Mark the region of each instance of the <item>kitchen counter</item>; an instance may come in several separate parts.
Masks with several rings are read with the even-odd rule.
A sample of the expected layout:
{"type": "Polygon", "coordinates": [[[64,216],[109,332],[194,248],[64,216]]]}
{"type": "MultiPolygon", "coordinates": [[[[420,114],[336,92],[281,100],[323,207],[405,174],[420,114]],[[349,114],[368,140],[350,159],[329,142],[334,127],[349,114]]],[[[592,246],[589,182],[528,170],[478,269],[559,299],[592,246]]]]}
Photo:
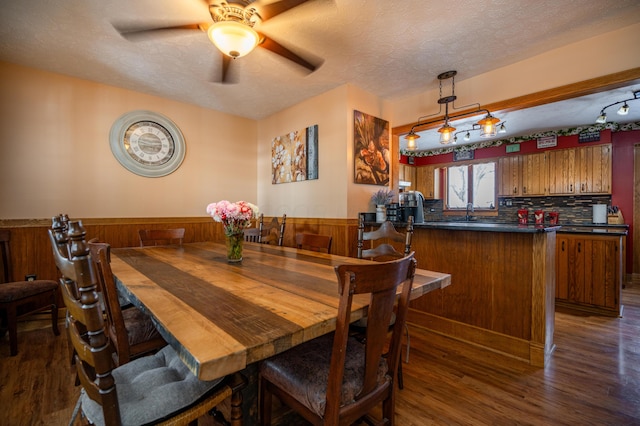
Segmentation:
{"type": "Polygon", "coordinates": [[[503,232],[526,233],[536,233],[557,231],[561,228],[560,226],[542,225],[536,225],[532,224],[528,225],[511,224],[503,223],[492,223],[472,221],[445,221],[441,222],[427,222],[416,224],[414,224],[414,229],[419,228],[436,229],[459,230],[490,232],[503,232]]]}
{"type": "MultiPolygon", "coordinates": [[[[511,223],[505,223],[474,221],[429,221],[414,224],[414,229],[435,229],[458,230],[489,232],[539,233],[555,231],[559,233],[592,234],[618,235],[627,236],[629,225],[585,224],[572,224],[548,225],[550,224],[539,225],[531,224],[523,225],[511,223]]],[[[397,230],[406,227],[406,223],[393,223],[397,230]]],[[[370,222],[366,226],[380,226],[380,223],[370,222]]]]}
{"type": "MultiPolygon", "coordinates": [[[[459,221],[415,223],[412,244],[419,267],[451,274],[452,286],[424,296],[411,302],[408,321],[436,332],[520,359],[534,366],[544,367],[555,347],[553,340],[554,319],[556,230],[560,227],[459,221]]],[[[375,228],[381,224],[369,223],[370,228],[375,228]]],[[[403,224],[395,224],[399,230],[403,224]]]]}
{"type": "Polygon", "coordinates": [[[567,224],[562,226],[557,232],[562,233],[585,234],[595,234],[614,235],[627,236],[629,225],[617,225],[595,224],[567,224]]]}

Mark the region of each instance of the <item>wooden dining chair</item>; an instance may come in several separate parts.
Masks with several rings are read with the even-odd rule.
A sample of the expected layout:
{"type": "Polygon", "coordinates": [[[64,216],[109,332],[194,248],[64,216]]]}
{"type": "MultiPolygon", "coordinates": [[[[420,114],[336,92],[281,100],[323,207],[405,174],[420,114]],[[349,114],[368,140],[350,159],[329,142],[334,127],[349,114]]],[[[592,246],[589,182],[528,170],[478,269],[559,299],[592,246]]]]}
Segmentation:
{"type": "Polygon", "coordinates": [[[242,418],[240,389],[246,385],[246,380],[238,374],[210,381],[202,381],[192,374],[173,349],[168,345],[154,355],[139,358],[114,369],[112,355],[112,343],[106,330],[101,306],[99,302],[97,273],[92,262],[90,250],[85,240],[85,231],[80,221],[69,221],[67,257],[64,250],[60,250],[53,230],[49,230],[55,263],[62,275],[60,286],[65,304],[69,312],[69,337],[75,349],[76,366],[82,389],[71,423],[80,411],[86,420],[95,425],[186,424],[204,415],[231,396],[232,425],[241,425],[242,418]]]}
{"type": "Polygon", "coordinates": [[[332,238],[331,236],[325,235],[306,233],[296,233],[296,244],[298,249],[302,249],[325,253],[330,253],[332,238]]]}
{"type": "Polygon", "coordinates": [[[255,228],[247,228],[243,230],[244,241],[257,243],[260,242],[260,232],[259,228],[253,227],[255,228]]]}
{"type": "Polygon", "coordinates": [[[281,222],[279,222],[277,217],[272,218],[271,222],[268,224],[264,224],[264,216],[262,213],[259,218],[260,243],[267,244],[276,244],[281,247],[283,244],[286,220],[286,214],[283,214],[281,222]]]}
{"type": "MultiPolygon", "coordinates": [[[[362,214],[359,219],[358,236],[358,251],[357,257],[378,261],[401,258],[407,255],[411,252],[411,248],[413,232],[413,216],[409,216],[407,222],[406,231],[403,233],[397,231],[393,223],[387,220],[377,230],[365,232],[364,216],[362,214]],[[403,251],[399,251],[393,244],[404,243],[403,251]],[[375,246],[368,248],[363,248],[369,242],[375,246]]],[[[361,335],[366,328],[368,319],[365,317],[360,320],[353,323],[351,327],[354,332],[361,335]]],[[[410,341],[409,326],[405,324],[406,338],[407,343],[406,345],[405,362],[409,363],[410,341]]],[[[398,380],[399,388],[403,390],[403,384],[402,365],[400,364],[398,371],[398,380]]],[[[396,319],[395,314],[391,318],[390,326],[392,328],[396,319]]]]}
{"type": "Polygon", "coordinates": [[[157,351],[167,345],[166,341],[161,336],[151,318],[132,304],[123,310],[110,264],[110,244],[93,240],[87,243],[91,253],[91,258],[94,264],[98,286],[103,295],[107,322],[106,327],[109,338],[114,346],[116,366],[126,364],[131,360],[157,351]]]}
{"type": "Polygon", "coordinates": [[[4,337],[7,329],[9,333],[10,353],[11,357],[17,355],[18,350],[17,327],[19,319],[39,311],[50,310],[51,314],[52,329],[55,335],[59,335],[58,320],[57,281],[51,280],[14,281],[10,246],[11,232],[7,229],[0,229],[0,337],[4,337]]]}
{"type": "Polygon", "coordinates": [[[349,425],[364,417],[374,424],[394,424],[395,398],[394,380],[400,360],[400,347],[415,270],[416,263],[412,253],[405,257],[394,261],[357,265],[347,264],[335,266],[339,287],[339,304],[335,332],[317,338],[263,361],[260,366],[260,386],[259,401],[261,426],[271,425],[272,394],[297,412],[314,425],[349,425]],[[370,314],[365,341],[361,342],[350,335],[349,328],[353,297],[362,294],[367,295],[365,300],[370,300],[369,310],[370,314]],[[391,333],[387,332],[400,284],[402,288],[396,311],[396,321],[391,333]],[[382,419],[371,418],[370,412],[380,404],[382,419]]]}
{"type": "Polygon", "coordinates": [[[177,245],[182,245],[185,233],[185,228],[177,228],[175,229],[143,229],[139,230],[140,246],[177,245]]]}

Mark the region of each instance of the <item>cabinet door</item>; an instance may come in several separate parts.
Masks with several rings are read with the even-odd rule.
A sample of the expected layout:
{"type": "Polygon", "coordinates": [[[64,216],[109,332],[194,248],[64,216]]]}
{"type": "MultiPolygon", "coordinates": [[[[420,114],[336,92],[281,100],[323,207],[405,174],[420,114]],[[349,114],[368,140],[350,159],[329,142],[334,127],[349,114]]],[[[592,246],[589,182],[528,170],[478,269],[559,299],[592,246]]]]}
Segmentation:
{"type": "Polygon", "coordinates": [[[417,184],[416,189],[422,193],[426,199],[433,199],[435,196],[435,186],[434,184],[435,180],[434,176],[435,170],[435,166],[421,166],[416,168],[416,178],[417,184]]]}
{"type": "Polygon", "coordinates": [[[614,239],[594,239],[585,241],[585,254],[586,260],[584,303],[617,310],[619,306],[619,294],[621,286],[621,281],[620,270],[621,260],[619,242],[614,239]]]}
{"type": "Polygon", "coordinates": [[[498,194],[502,196],[517,196],[521,195],[521,156],[508,156],[499,158],[498,163],[499,170],[498,189],[498,194]]]}
{"type": "Polygon", "coordinates": [[[556,299],[601,310],[618,315],[620,310],[620,297],[622,284],[624,248],[623,243],[624,237],[563,234],[558,234],[556,241],[556,299]]]}
{"type": "Polygon", "coordinates": [[[557,234],[556,245],[556,293],[555,297],[559,299],[568,300],[569,276],[569,239],[561,234],[557,234]]]}
{"type": "Polygon", "coordinates": [[[546,153],[537,153],[539,154],[522,155],[522,195],[527,196],[532,196],[545,195],[546,189],[546,179],[547,175],[546,170],[546,153]]]}
{"type": "Polygon", "coordinates": [[[399,173],[399,180],[411,182],[411,186],[404,189],[406,190],[414,190],[417,184],[416,179],[415,171],[416,167],[404,164],[400,164],[399,173]]]}
{"type": "Polygon", "coordinates": [[[573,302],[584,303],[585,299],[585,240],[582,238],[568,238],[568,245],[568,300],[573,302]]]}
{"type": "Polygon", "coordinates": [[[580,180],[579,191],[583,194],[596,194],[600,193],[611,194],[611,165],[612,157],[610,143],[603,145],[598,145],[579,148],[579,158],[580,180]]]}
{"type": "Polygon", "coordinates": [[[563,150],[553,150],[547,152],[548,168],[548,179],[549,195],[575,194],[576,172],[576,149],[565,149],[563,150]]]}

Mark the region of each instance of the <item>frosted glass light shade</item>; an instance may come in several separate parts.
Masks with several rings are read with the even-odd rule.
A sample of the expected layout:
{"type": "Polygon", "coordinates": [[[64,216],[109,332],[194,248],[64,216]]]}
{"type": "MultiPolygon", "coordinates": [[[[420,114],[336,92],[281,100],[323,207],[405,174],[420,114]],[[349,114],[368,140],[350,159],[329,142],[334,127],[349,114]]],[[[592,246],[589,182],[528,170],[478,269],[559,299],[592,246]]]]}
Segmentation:
{"type": "Polygon", "coordinates": [[[244,56],[251,52],[257,45],[259,41],[259,37],[256,31],[248,25],[233,21],[226,21],[222,22],[218,22],[210,26],[208,30],[208,35],[210,39],[219,50],[224,54],[233,58],[236,58],[244,56]]]}

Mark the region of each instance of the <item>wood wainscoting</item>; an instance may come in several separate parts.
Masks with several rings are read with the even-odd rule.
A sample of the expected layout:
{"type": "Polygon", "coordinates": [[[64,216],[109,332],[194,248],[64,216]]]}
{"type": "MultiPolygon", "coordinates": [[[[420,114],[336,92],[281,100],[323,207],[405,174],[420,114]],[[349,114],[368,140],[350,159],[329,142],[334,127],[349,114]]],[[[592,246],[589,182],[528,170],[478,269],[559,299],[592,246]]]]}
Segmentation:
{"type": "MultiPolygon", "coordinates": [[[[81,218],[71,217],[71,220],[81,219],[87,232],[87,239],[97,238],[101,241],[108,242],[113,248],[139,246],[138,229],[185,228],[184,243],[207,241],[222,241],[224,237],[222,225],[208,217],[139,218],[81,218]]],[[[28,274],[36,274],[38,278],[53,279],[58,275],[52,255],[47,232],[51,225],[51,220],[46,219],[0,220],[0,228],[11,229],[12,261],[15,279],[20,279],[28,274]]],[[[297,232],[304,232],[331,235],[333,239],[331,254],[355,257],[357,253],[357,219],[292,218],[287,216],[285,231],[284,246],[296,247],[295,236],[297,232]]],[[[264,218],[270,221],[271,217],[264,218]]]]}

